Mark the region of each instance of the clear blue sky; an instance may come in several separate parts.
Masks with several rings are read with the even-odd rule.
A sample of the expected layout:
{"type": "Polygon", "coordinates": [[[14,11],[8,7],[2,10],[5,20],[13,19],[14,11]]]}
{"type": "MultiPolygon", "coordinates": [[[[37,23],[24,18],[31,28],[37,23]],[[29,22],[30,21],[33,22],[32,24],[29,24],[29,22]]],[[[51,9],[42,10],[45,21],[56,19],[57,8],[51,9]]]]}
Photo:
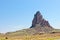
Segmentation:
{"type": "Polygon", "coordinates": [[[34,14],[37,13],[35,12],[39,10],[45,19],[49,21],[50,25],[54,27],[55,28],[56,28],[60,29],[60,0],[0,0],[0,32],[1,32],[5,33],[6,32],[19,30],[23,29],[28,28],[31,26],[32,20],[34,16],[34,14]]]}

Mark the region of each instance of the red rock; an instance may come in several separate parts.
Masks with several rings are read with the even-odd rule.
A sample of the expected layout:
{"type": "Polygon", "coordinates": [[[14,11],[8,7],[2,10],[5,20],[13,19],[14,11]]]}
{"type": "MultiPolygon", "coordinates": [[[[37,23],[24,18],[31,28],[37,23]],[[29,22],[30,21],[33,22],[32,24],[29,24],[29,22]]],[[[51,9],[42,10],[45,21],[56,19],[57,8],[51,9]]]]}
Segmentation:
{"type": "Polygon", "coordinates": [[[39,11],[38,10],[34,16],[33,20],[32,21],[32,26],[29,28],[32,28],[36,26],[36,24],[40,24],[42,28],[43,27],[47,27],[45,26],[50,27],[51,27],[48,21],[45,20],[39,11]]]}

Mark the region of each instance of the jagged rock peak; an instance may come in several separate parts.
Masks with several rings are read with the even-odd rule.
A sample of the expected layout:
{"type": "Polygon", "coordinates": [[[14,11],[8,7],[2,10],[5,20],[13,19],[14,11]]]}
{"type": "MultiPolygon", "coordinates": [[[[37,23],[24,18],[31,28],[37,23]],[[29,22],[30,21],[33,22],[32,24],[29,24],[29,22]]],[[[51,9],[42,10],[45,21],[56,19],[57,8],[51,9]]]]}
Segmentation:
{"type": "Polygon", "coordinates": [[[40,11],[37,11],[35,15],[35,16],[40,15],[41,15],[40,11]]]}
{"type": "Polygon", "coordinates": [[[38,21],[38,20],[43,18],[40,12],[41,11],[37,11],[35,15],[33,16],[37,18],[36,20],[38,21]]]}
{"type": "Polygon", "coordinates": [[[36,24],[38,24],[42,27],[46,26],[50,27],[50,26],[49,22],[44,19],[40,12],[41,11],[37,11],[35,15],[34,16],[33,20],[32,21],[32,26],[29,28],[32,28],[36,26],[36,24]]]}

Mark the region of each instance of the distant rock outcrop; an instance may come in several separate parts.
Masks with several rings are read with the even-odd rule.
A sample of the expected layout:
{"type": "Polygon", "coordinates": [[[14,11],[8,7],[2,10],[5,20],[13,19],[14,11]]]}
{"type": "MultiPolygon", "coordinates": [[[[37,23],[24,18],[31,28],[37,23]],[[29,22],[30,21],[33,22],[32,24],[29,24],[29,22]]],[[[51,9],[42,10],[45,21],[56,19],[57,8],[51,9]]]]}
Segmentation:
{"type": "Polygon", "coordinates": [[[33,20],[32,21],[32,26],[29,28],[33,28],[37,26],[37,24],[39,24],[41,28],[42,27],[47,27],[52,28],[49,23],[49,22],[45,20],[39,11],[38,10],[34,16],[33,20]]]}

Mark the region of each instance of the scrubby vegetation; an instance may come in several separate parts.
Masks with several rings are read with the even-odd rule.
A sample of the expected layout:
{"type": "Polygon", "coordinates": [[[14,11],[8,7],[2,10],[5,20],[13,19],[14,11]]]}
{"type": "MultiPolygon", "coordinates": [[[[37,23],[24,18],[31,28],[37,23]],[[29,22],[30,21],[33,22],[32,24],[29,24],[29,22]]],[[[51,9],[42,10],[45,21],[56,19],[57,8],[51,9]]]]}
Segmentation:
{"type": "Polygon", "coordinates": [[[40,34],[36,35],[30,35],[18,36],[7,36],[1,37],[0,35],[0,40],[56,40],[60,39],[60,33],[56,33],[52,34],[48,34],[38,35],[40,34]]]}

